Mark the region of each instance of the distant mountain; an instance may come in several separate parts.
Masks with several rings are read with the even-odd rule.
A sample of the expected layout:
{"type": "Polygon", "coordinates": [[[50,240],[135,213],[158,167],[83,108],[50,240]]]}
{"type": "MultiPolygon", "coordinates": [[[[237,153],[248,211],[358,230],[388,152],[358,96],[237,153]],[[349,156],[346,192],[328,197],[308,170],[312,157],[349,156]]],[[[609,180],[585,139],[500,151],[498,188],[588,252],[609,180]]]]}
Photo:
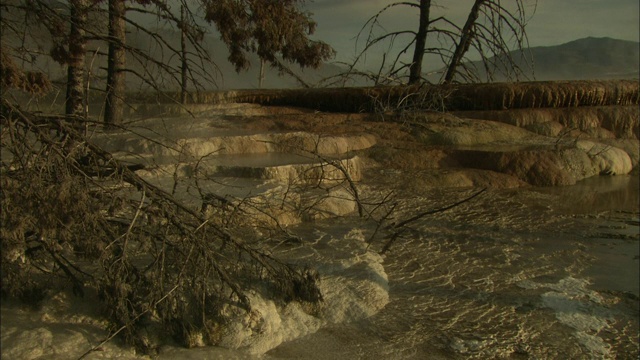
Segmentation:
{"type": "MultiPolygon", "coordinates": [[[[532,47],[525,52],[534,67],[533,73],[529,68],[519,52],[512,52],[511,56],[525,72],[526,77],[520,80],[567,80],[640,78],[640,43],[609,38],[600,38],[588,37],[556,46],[532,47]]],[[[251,65],[250,70],[237,73],[227,59],[229,53],[225,44],[216,35],[210,34],[205,37],[203,45],[212,56],[217,66],[206,65],[204,71],[216,78],[216,84],[202,83],[207,90],[252,89],[259,87],[260,60],[253,54],[248,55],[251,65]]],[[[144,32],[129,29],[126,43],[140,49],[154,59],[165,63],[177,70],[179,69],[179,57],[159,48],[149,35],[144,32]]],[[[98,89],[104,88],[106,58],[97,54],[106,52],[107,45],[103,42],[93,40],[88,47],[87,66],[92,77],[91,86],[98,89]]],[[[319,81],[343,73],[347,68],[325,62],[317,69],[302,69],[295,65],[290,65],[290,70],[310,86],[326,84],[319,81]]],[[[262,88],[297,88],[302,86],[294,77],[267,66],[262,88]]],[[[47,55],[37,56],[34,68],[43,71],[59,83],[64,83],[66,76],[66,68],[56,63],[47,55]]],[[[140,61],[138,56],[128,54],[127,65],[131,71],[158,79],[162,76],[159,71],[147,61],[140,61]]],[[[168,44],[175,48],[180,49],[180,35],[176,30],[158,29],[168,44]]],[[[127,88],[131,91],[145,91],[150,89],[147,83],[132,75],[127,75],[127,88]]],[[[41,48],[43,53],[48,52],[51,40],[47,33],[43,32],[30,47],[41,48]]],[[[160,84],[161,90],[174,91],[180,89],[176,79],[167,79],[160,84]]],[[[442,73],[435,72],[427,79],[433,83],[439,82],[442,73]]],[[[357,86],[372,85],[364,81],[350,82],[346,86],[357,86]]],[[[7,43],[19,46],[21,39],[7,39],[7,43]]],[[[479,72],[484,71],[484,67],[478,62],[471,62],[479,72]]],[[[510,80],[498,73],[493,81],[503,81],[510,80]]],[[[480,79],[486,82],[486,76],[480,72],[480,79]]],[[[102,20],[95,19],[95,24],[102,20]]]]}
{"type": "Polygon", "coordinates": [[[542,47],[534,47],[530,49],[534,65],[535,76],[537,80],[571,80],[594,79],[639,78],[640,56],[640,43],[609,38],[599,38],[589,37],[556,46],[542,47]]]}
{"type": "MultiPolygon", "coordinates": [[[[524,71],[525,75],[531,80],[545,81],[550,80],[619,79],[640,78],[640,43],[631,41],[619,40],[605,37],[601,38],[587,37],[556,46],[536,47],[529,48],[525,54],[530,60],[533,65],[533,73],[519,52],[510,52],[511,56],[524,71]]],[[[486,81],[484,69],[480,62],[471,62],[479,70],[480,78],[486,81]]],[[[503,81],[507,80],[505,76],[496,73],[494,81],[503,81]]],[[[438,80],[435,76],[432,80],[438,80]]]]}

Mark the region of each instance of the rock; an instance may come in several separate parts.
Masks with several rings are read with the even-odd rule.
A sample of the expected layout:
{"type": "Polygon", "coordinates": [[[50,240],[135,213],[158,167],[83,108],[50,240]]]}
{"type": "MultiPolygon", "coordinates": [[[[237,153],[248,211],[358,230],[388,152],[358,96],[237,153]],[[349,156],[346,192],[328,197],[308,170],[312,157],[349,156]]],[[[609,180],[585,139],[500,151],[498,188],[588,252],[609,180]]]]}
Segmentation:
{"type": "Polygon", "coordinates": [[[569,185],[575,183],[575,179],[569,172],[564,169],[563,161],[559,154],[549,149],[524,149],[515,151],[496,151],[478,150],[458,151],[457,158],[461,166],[494,171],[511,175],[529,184],[539,186],[546,186],[569,185]]]}
{"type": "Polygon", "coordinates": [[[640,160],[640,141],[636,139],[602,139],[597,141],[598,142],[620,149],[627,153],[631,160],[633,168],[637,170],[640,160]]]}
{"type": "Polygon", "coordinates": [[[574,129],[582,131],[596,138],[608,138],[629,139],[638,139],[639,134],[640,119],[639,115],[640,109],[636,104],[626,106],[587,106],[559,108],[518,109],[478,111],[458,111],[453,113],[457,116],[476,119],[493,120],[525,128],[540,134],[554,136],[558,135],[535,131],[549,125],[542,125],[553,123],[568,129],[574,129]]]}
{"type": "Polygon", "coordinates": [[[428,119],[426,122],[420,123],[420,127],[416,129],[415,134],[417,138],[427,145],[464,146],[473,146],[502,143],[515,144],[528,143],[540,136],[524,129],[515,126],[493,121],[482,120],[464,119],[448,116],[445,121],[432,121],[428,119]]]}
{"type": "Polygon", "coordinates": [[[584,151],[591,159],[594,167],[599,174],[610,175],[624,175],[629,173],[633,168],[632,160],[628,154],[623,150],[619,148],[596,142],[581,140],[576,143],[577,148],[584,151]]]}
{"type": "Polygon", "coordinates": [[[335,188],[323,194],[315,195],[313,192],[304,198],[301,205],[302,213],[302,219],[306,221],[312,221],[347,215],[356,211],[357,205],[352,194],[346,188],[335,188]]]}
{"type": "Polygon", "coordinates": [[[534,148],[487,150],[460,150],[456,152],[456,160],[464,167],[489,170],[511,175],[532,185],[541,186],[551,186],[572,185],[585,178],[598,175],[619,175],[628,174],[633,168],[631,159],[626,152],[621,149],[589,141],[577,141],[572,147],[563,147],[539,146],[534,148]]]}
{"type": "MultiPolygon", "coordinates": [[[[635,163],[626,151],[617,147],[614,133],[604,128],[582,124],[587,132],[567,132],[563,125],[555,121],[543,121],[544,117],[523,123],[526,129],[503,122],[474,119],[461,119],[451,115],[438,117],[426,117],[416,124],[415,136],[428,146],[437,146],[451,157],[459,167],[492,171],[512,176],[529,184],[539,186],[548,186],[571,185],[585,178],[598,175],[612,175],[629,174],[635,163]],[[581,135],[610,142],[613,146],[598,140],[579,140],[581,135]]],[[[633,140],[629,139],[623,146],[634,154],[638,152],[632,144],[633,140]]],[[[457,176],[461,186],[471,186],[473,181],[457,176]]]]}
{"type": "Polygon", "coordinates": [[[419,192],[426,188],[434,187],[439,188],[491,187],[492,188],[515,188],[528,186],[528,184],[514,176],[494,171],[479,169],[441,169],[439,170],[430,170],[408,173],[401,177],[398,173],[394,176],[396,180],[395,185],[402,184],[401,187],[409,191],[419,192]]]}
{"type": "Polygon", "coordinates": [[[545,136],[555,137],[559,135],[565,128],[562,124],[554,121],[547,121],[545,122],[537,122],[524,126],[524,128],[534,133],[545,136]]]}
{"type": "MultiPolygon", "coordinates": [[[[9,359],[34,359],[42,356],[51,349],[52,345],[53,335],[48,329],[42,328],[37,328],[18,332],[13,332],[8,336],[2,336],[2,357],[9,359]]],[[[6,332],[11,332],[9,328],[6,332]]]]}

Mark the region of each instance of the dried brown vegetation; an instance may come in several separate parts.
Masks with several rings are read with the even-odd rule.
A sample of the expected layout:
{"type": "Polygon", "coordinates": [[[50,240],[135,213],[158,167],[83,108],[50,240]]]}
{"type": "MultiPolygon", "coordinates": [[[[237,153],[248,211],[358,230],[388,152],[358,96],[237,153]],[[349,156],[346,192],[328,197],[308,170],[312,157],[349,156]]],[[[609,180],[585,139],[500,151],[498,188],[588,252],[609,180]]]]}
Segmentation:
{"type": "MultiPolygon", "coordinates": [[[[219,92],[203,92],[194,97],[194,103],[256,103],[264,105],[295,106],[331,112],[368,112],[379,110],[377,103],[397,104],[412,103],[418,108],[423,105],[436,107],[421,107],[427,110],[444,110],[448,111],[556,108],[569,108],[587,106],[607,106],[636,105],[640,103],[640,83],[636,80],[591,80],[587,81],[565,81],[475,84],[402,86],[383,87],[292,89],[280,90],[243,90],[219,92]]],[[[178,94],[153,95],[139,94],[132,97],[141,102],[158,102],[165,103],[178,98],[178,94]]]]}
{"type": "Polygon", "coordinates": [[[32,95],[43,95],[50,91],[52,87],[50,80],[43,73],[32,71],[24,71],[19,67],[15,63],[9,54],[9,49],[3,47],[0,51],[0,84],[4,90],[10,88],[19,89],[32,95]]]}
{"type": "Polygon", "coordinates": [[[508,83],[502,83],[475,85],[459,85],[455,91],[449,107],[453,110],[490,110],[536,108],[560,108],[586,106],[634,105],[640,102],[640,83],[636,80],[621,80],[599,81],[588,81],[538,82],[508,83]]]}

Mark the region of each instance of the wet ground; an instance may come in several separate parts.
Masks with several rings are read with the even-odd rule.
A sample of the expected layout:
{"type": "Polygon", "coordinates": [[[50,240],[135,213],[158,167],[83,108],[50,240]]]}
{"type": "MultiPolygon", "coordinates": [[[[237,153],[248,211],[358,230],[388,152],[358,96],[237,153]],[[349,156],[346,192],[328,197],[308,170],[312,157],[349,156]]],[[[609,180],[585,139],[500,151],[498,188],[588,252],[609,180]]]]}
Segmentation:
{"type": "MultiPolygon", "coordinates": [[[[638,359],[639,279],[638,176],[590,178],[573,187],[488,191],[480,197],[447,212],[430,216],[413,225],[411,231],[396,242],[386,256],[384,266],[389,278],[389,304],[377,314],[360,322],[330,326],[308,336],[282,345],[267,353],[269,358],[335,359],[342,358],[433,359],[503,358],[544,359],[638,359]]],[[[406,199],[404,211],[408,214],[422,208],[435,208],[470,195],[468,190],[436,190],[422,196],[406,199]]],[[[324,224],[324,232],[335,233],[339,227],[344,232],[355,225],[351,222],[342,224],[324,224]]]]}
{"type": "MultiPolygon", "coordinates": [[[[636,176],[594,177],[567,187],[543,188],[493,189],[449,211],[428,216],[412,223],[385,255],[383,264],[388,280],[388,302],[380,311],[365,319],[328,325],[317,332],[280,345],[265,354],[262,358],[331,359],[470,359],[514,358],[518,359],[637,359],[639,327],[639,185],[636,176]]],[[[325,257],[344,258],[363,251],[363,246],[354,246],[354,234],[369,240],[376,226],[355,216],[290,226],[289,230],[303,240],[299,244],[276,248],[279,256],[301,262],[300,252],[322,250],[325,257]]],[[[399,222],[420,212],[443,207],[467,197],[479,189],[423,188],[416,186],[395,189],[398,204],[390,222],[399,222]]],[[[222,350],[218,348],[190,349],[168,348],[163,358],[248,358],[247,352],[222,350]]],[[[389,191],[389,184],[376,186],[370,177],[363,186],[362,196],[389,191]]],[[[243,159],[256,166],[282,160],[243,154],[243,159]]],[[[370,250],[376,252],[382,249],[389,231],[381,231],[374,238],[370,250]]],[[[171,133],[177,137],[210,130],[196,125],[184,133],[171,133]]],[[[234,129],[224,129],[223,136],[237,135],[234,129]]],[[[219,155],[220,159],[234,164],[237,159],[219,155]]],[[[143,151],[135,147],[129,150],[138,158],[143,151]]],[[[301,159],[295,155],[286,161],[297,163],[301,159]]],[[[165,123],[165,127],[172,128],[183,123],[165,123]]],[[[39,320],[33,327],[39,331],[43,326],[39,320]]],[[[147,142],[135,142],[136,146],[146,146],[147,142]]],[[[62,343],[52,336],[51,344],[62,343]]]]}

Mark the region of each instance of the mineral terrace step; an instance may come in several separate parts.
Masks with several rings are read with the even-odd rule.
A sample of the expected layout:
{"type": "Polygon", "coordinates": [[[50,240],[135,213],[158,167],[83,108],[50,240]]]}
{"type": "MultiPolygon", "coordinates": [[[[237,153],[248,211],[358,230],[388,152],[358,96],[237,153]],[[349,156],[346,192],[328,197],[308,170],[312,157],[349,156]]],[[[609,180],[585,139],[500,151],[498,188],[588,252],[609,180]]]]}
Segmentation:
{"type": "Polygon", "coordinates": [[[280,181],[250,178],[220,177],[213,179],[200,179],[197,183],[191,178],[181,178],[176,182],[170,176],[158,176],[148,173],[141,173],[144,179],[179,198],[186,205],[203,212],[205,216],[230,221],[235,217],[250,226],[265,227],[282,226],[346,215],[356,211],[357,204],[348,183],[344,182],[328,185],[317,183],[284,183],[280,181]]]}
{"type": "Polygon", "coordinates": [[[450,151],[451,158],[464,168],[470,168],[488,170],[512,175],[533,185],[544,186],[572,185],[583,179],[598,175],[616,175],[627,174],[633,170],[633,161],[624,150],[604,144],[585,140],[576,140],[570,142],[532,146],[505,146],[494,146],[458,147],[450,151]]]}
{"type": "Polygon", "coordinates": [[[196,159],[206,156],[230,154],[249,154],[279,152],[296,153],[301,154],[316,153],[321,155],[346,153],[369,148],[377,143],[374,135],[368,134],[337,136],[325,136],[304,132],[261,133],[257,134],[237,134],[230,130],[213,136],[199,136],[174,139],[158,136],[148,137],[102,134],[94,139],[97,144],[110,152],[122,152],[134,154],[152,154],[158,156],[174,156],[179,155],[190,156],[196,159]]]}
{"type": "Polygon", "coordinates": [[[348,178],[353,181],[360,181],[362,177],[362,162],[359,156],[343,157],[315,157],[284,153],[220,155],[205,158],[200,161],[172,162],[161,164],[154,163],[152,158],[143,161],[138,157],[128,159],[132,163],[145,163],[146,169],[138,171],[138,175],[155,177],[164,176],[183,178],[204,178],[227,177],[263,179],[277,180],[284,183],[305,181],[320,182],[331,182],[342,181],[348,178]]]}

